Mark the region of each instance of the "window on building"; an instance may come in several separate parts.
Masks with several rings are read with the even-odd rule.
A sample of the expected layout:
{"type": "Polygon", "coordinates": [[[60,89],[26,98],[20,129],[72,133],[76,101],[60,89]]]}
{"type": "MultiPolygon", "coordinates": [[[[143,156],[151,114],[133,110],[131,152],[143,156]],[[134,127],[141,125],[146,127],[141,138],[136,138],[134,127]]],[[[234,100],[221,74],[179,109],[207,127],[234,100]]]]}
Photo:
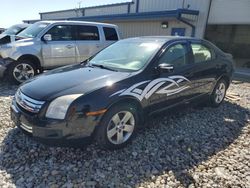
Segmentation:
{"type": "Polygon", "coordinates": [[[193,50],[194,59],[194,63],[206,62],[211,60],[212,58],[212,53],[208,48],[203,45],[199,44],[191,44],[192,52],[193,50]]]}
{"type": "Polygon", "coordinates": [[[73,30],[73,26],[67,25],[59,25],[55,26],[46,33],[49,34],[52,36],[52,41],[67,41],[74,40],[73,30]]]}
{"type": "Polygon", "coordinates": [[[117,41],[118,39],[117,33],[115,29],[113,28],[103,27],[105,28],[103,28],[106,40],[111,41],[117,41]]]}
{"type": "Polygon", "coordinates": [[[187,46],[183,44],[176,44],[168,49],[163,55],[160,59],[159,64],[160,64],[164,63],[173,65],[174,67],[178,67],[186,65],[188,63],[187,59],[187,55],[188,51],[187,50],[187,46]]]}
{"type": "Polygon", "coordinates": [[[78,31],[77,40],[100,40],[98,28],[95,26],[78,26],[78,31]]]}

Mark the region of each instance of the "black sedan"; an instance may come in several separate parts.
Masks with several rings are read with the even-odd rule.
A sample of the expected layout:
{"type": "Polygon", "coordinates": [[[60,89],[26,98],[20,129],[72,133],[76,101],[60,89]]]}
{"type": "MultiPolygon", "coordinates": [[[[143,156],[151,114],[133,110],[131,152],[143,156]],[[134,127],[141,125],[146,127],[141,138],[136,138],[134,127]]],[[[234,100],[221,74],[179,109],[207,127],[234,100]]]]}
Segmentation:
{"type": "Polygon", "coordinates": [[[108,47],[81,64],[68,66],[50,71],[32,79],[20,86],[13,100],[11,108],[11,116],[16,125],[26,133],[46,144],[53,145],[76,145],[90,138],[95,138],[100,146],[111,149],[121,148],[130,142],[139,126],[143,126],[145,119],[153,114],[185,103],[207,101],[212,107],[217,107],[222,103],[230,84],[233,72],[233,63],[232,56],[223,52],[208,41],[193,38],[171,37],[140,37],[120,41],[108,47]]]}

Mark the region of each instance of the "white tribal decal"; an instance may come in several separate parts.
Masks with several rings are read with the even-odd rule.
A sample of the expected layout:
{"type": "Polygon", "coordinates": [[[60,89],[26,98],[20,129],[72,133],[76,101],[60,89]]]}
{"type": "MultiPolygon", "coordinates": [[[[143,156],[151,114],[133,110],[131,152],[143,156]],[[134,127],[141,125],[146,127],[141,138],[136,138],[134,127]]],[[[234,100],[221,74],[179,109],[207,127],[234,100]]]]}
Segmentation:
{"type": "Polygon", "coordinates": [[[145,99],[149,99],[154,93],[161,94],[167,94],[167,96],[170,96],[178,93],[190,87],[188,86],[181,86],[180,88],[179,83],[180,83],[184,81],[190,82],[188,79],[182,76],[171,76],[167,78],[161,78],[150,81],[151,80],[141,82],[134,85],[127,89],[124,89],[117,92],[110,96],[111,97],[115,95],[123,96],[126,95],[134,96],[135,97],[141,101],[145,98],[145,99]],[[146,89],[140,90],[142,89],[136,88],[146,83],[150,83],[144,88],[146,89]],[[167,82],[169,82],[170,83],[166,86],[160,89],[159,88],[167,82]],[[177,88],[175,89],[168,89],[172,87],[173,86],[177,86],[177,88]]]}

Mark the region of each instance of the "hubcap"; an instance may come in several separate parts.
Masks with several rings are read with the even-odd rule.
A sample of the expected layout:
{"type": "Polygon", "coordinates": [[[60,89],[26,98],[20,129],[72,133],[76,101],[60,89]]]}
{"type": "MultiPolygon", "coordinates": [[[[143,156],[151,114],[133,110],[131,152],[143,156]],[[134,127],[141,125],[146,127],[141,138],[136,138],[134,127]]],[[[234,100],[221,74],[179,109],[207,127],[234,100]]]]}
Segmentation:
{"type": "Polygon", "coordinates": [[[35,73],[34,74],[34,69],[28,64],[23,63],[18,65],[14,68],[13,73],[13,75],[16,80],[22,83],[23,82],[33,77],[35,73]]]}
{"type": "Polygon", "coordinates": [[[226,87],[224,83],[220,83],[217,88],[215,94],[215,102],[218,104],[222,102],[225,96],[226,91],[226,87]]]}
{"type": "Polygon", "coordinates": [[[128,111],[121,111],[113,116],[108,125],[107,130],[107,136],[110,142],[114,144],[121,144],[126,142],[131,136],[134,130],[135,124],[135,119],[132,113],[128,111]]]}

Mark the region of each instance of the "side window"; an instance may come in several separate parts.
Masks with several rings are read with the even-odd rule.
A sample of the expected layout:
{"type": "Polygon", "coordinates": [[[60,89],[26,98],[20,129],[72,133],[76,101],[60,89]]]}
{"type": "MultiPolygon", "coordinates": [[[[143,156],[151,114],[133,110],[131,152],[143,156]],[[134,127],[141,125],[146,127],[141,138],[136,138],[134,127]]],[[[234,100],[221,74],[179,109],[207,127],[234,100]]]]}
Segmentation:
{"type": "Polygon", "coordinates": [[[95,40],[100,40],[98,28],[95,26],[87,26],[81,25],[83,26],[78,26],[78,31],[77,40],[92,40],[97,41],[95,40]]]}
{"type": "Polygon", "coordinates": [[[52,38],[52,41],[67,41],[74,40],[73,33],[73,26],[67,25],[59,25],[55,26],[48,31],[47,34],[51,34],[52,38]]]}
{"type": "Polygon", "coordinates": [[[183,44],[177,44],[175,45],[174,45],[167,50],[160,59],[159,61],[159,65],[160,64],[164,63],[173,65],[174,67],[178,67],[183,66],[187,64],[188,64],[187,55],[188,51],[187,50],[187,46],[183,44]]]}
{"type": "Polygon", "coordinates": [[[206,62],[212,59],[212,55],[213,56],[211,51],[206,47],[204,45],[198,44],[191,44],[192,52],[193,50],[194,59],[194,63],[197,63],[206,62]]]}
{"type": "Polygon", "coordinates": [[[113,28],[103,27],[104,32],[106,40],[109,41],[117,41],[118,39],[117,33],[115,29],[113,28]]]}

